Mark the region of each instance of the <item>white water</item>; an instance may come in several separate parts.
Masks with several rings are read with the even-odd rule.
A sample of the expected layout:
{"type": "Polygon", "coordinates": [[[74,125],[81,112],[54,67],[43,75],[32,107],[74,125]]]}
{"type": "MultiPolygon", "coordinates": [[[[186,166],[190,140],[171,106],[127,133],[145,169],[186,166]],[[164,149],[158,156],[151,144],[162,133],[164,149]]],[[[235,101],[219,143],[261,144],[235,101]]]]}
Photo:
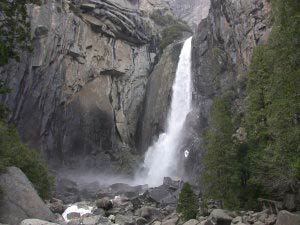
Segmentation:
{"type": "Polygon", "coordinates": [[[191,110],[192,88],[191,73],[191,45],[192,37],[186,40],[181,51],[180,57],[173,86],[172,100],[167,122],[167,127],[166,132],[161,134],[158,139],[146,152],[144,163],[144,167],[147,172],[145,176],[140,178],[142,181],[150,186],[157,186],[163,183],[163,177],[176,177],[179,150],[179,146],[182,139],[182,132],[186,118],[186,117],[191,110]]]}

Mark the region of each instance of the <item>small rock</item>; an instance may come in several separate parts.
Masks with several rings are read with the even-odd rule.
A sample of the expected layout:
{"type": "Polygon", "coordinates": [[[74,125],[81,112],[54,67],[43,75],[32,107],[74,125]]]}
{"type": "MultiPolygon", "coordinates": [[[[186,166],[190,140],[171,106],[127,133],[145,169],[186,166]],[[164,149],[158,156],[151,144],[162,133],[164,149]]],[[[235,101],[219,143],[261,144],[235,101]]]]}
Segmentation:
{"type": "Polygon", "coordinates": [[[101,198],[103,199],[96,200],[96,202],[95,203],[98,208],[101,208],[105,210],[109,210],[109,209],[113,208],[113,205],[111,201],[107,198],[101,198]]]}
{"type": "Polygon", "coordinates": [[[100,208],[97,208],[93,210],[92,213],[94,215],[106,216],[105,215],[105,213],[104,209],[100,208]]]}
{"type": "Polygon", "coordinates": [[[110,215],[108,218],[110,221],[114,223],[115,221],[115,216],[114,215],[110,215]]]}
{"type": "Polygon", "coordinates": [[[143,217],[148,220],[152,220],[154,219],[161,218],[162,216],[162,215],[159,210],[159,209],[153,207],[147,206],[142,207],[139,211],[139,216],[143,217]]]}
{"type": "Polygon", "coordinates": [[[175,225],[177,224],[179,220],[179,216],[178,215],[174,213],[175,214],[172,214],[163,220],[161,225],[175,225]]]}
{"type": "Polygon", "coordinates": [[[264,225],[264,223],[260,221],[257,221],[253,224],[256,225],[264,225]]]}
{"type": "Polygon", "coordinates": [[[242,222],[242,217],[241,216],[237,216],[239,217],[235,217],[232,221],[231,224],[237,224],[242,222]]]}
{"type": "Polygon", "coordinates": [[[141,217],[140,217],[136,219],[136,224],[139,225],[143,225],[147,224],[147,220],[145,218],[141,217]]]}
{"type": "Polygon", "coordinates": [[[266,220],[265,219],[265,224],[268,225],[274,225],[276,223],[276,219],[277,219],[276,215],[272,214],[271,215],[270,214],[266,220]]]}
{"type": "Polygon", "coordinates": [[[201,222],[207,219],[207,217],[200,216],[198,219],[199,222],[201,222]]]}
{"type": "Polygon", "coordinates": [[[60,224],[54,223],[53,223],[37,219],[27,219],[23,220],[20,224],[21,225],[58,225],[60,224]]]}

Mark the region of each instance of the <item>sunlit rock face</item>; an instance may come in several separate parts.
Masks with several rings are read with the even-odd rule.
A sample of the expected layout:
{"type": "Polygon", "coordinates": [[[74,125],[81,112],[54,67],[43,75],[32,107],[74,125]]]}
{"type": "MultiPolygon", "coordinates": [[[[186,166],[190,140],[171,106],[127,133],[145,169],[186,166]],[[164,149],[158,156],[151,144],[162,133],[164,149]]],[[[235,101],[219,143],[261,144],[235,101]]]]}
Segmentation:
{"type": "Polygon", "coordinates": [[[180,18],[185,21],[194,29],[196,29],[201,20],[207,17],[210,7],[210,0],[164,0],[169,3],[170,6],[176,15],[180,18]]]}

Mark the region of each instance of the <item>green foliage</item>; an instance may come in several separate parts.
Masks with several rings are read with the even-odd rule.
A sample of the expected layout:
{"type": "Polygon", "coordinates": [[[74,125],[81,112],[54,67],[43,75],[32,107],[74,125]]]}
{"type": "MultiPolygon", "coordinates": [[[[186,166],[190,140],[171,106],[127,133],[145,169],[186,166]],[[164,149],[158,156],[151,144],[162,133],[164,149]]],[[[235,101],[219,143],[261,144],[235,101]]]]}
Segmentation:
{"type": "Polygon", "coordinates": [[[195,195],[189,183],[184,183],[180,193],[177,208],[177,212],[182,213],[183,218],[186,222],[187,221],[191,219],[195,219],[196,218],[198,209],[197,204],[197,200],[195,195]]]}
{"type": "Polygon", "coordinates": [[[48,174],[47,169],[40,156],[35,150],[30,149],[22,143],[14,126],[10,125],[6,127],[0,122],[0,171],[4,172],[6,167],[15,166],[21,169],[25,173],[28,178],[34,185],[36,189],[42,198],[50,198],[50,189],[52,185],[52,178],[48,174]]]}
{"type": "Polygon", "coordinates": [[[237,150],[233,141],[232,136],[234,132],[230,110],[230,104],[225,98],[216,98],[213,102],[210,117],[210,126],[206,133],[204,138],[205,142],[206,153],[203,160],[204,167],[203,180],[204,184],[206,184],[205,194],[206,198],[223,199],[225,207],[233,208],[239,204],[239,202],[236,194],[239,188],[239,174],[237,160],[237,150]]]}
{"type": "Polygon", "coordinates": [[[204,187],[204,198],[222,199],[226,208],[245,208],[254,207],[258,197],[280,198],[280,194],[290,191],[290,186],[300,181],[300,2],[296,0],[289,0],[285,1],[273,0],[273,30],[267,43],[256,48],[254,52],[247,76],[246,84],[245,115],[239,116],[234,111],[234,97],[222,97],[214,99],[210,114],[209,127],[204,137],[206,152],[203,159],[204,171],[202,175],[204,187]],[[245,142],[239,142],[234,134],[239,127],[245,127],[247,136],[245,142]]]}
{"type": "Polygon", "coordinates": [[[274,22],[275,22],[271,36],[267,44],[256,49],[251,64],[248,75],[246,106],[246,120],[251,146],[251,155],[255,169],[255,179],[273,192],[278,193],[288,188],[289,184],[300,180],[300,169],[299,165],[300,157],[300,52],[300,2],[295,0],[281,1],[273,1],[274,11],[274,22]]]}
{"type": "Polygon", "coordinates": [[[161,37],[161,42],[160,46],[162,50],[163,49],[165,48],[172,43],[173,43],[174,40],[178,40],[182,38],[183,38],[183,34],[184,32],[188,32],[192,33],[191,29],[187,24],[178,22],[178,23],[172,25],[164,29],[161,34],[162,38],[161,37]]]}
{"type": "Polygon", "coordinates": [[[175,18],[171,15],[167,14],[169,15],[164,15],[164,12],[160,10],[155,10],[150,16],[150,17],[157,25],[162,26],[167,26],[173,24],[177,22],[175,18]]]}
{"type": "Polygon", "coordinates": [[[11,57],[19,61],[19,54],[21,50],[31,50],[30,24],[27,19],[27,15],[26,6],[27,3],[35,3],[38,1],[21,0],[17,1],[3,0],[0,3],[0,62],[0,66],[5,65],[11,57]]]}

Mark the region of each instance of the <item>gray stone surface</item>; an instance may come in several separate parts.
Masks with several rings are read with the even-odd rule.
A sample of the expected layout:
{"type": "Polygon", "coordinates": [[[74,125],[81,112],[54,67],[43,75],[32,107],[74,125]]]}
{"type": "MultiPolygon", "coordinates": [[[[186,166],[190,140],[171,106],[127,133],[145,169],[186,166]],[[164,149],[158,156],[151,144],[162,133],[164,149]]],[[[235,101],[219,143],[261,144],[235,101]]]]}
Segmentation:
{"type": "Polygon", "coordinates": [[[124,0],[122,4],[116,5],[117,1],[88,1],[88,4],[94,4],[96,9],[91,11],[92,6],[83,5],[81,18],[71,12],[68,2],[51,0],[41,6],[29,5],[29,16],[31,20],[33,36],[33,53],[24,53],[20,63],[12,62],[6,66],[0,68],[0,79],[6,81],[11,90],[9,94],[0,97],[1,102],[5,102],[11,110],[10,121],[16,124],[22,138],[29,146],[40,150],[49,163],[51,168],[57,169],[64,167],[79,170],[94,168],[103,172],[120,170],[121,165],[117,162],[125,159],[133,161],[132,154],[136,152],[136,135],[138,128],[149,75],[154,65],[153,56],[158,53],[158,43],[153,42],[146,33],[152,31],[144,27],[144,18],[136,9],[137,2],[124,0]],[[90,19],[99,25],[101,31],[95,32],[90,19]],[[100,16],[100,7],[106,8],[105,15],[100,16]],[[121,7],[127,4],[127,9],[121,7]]]}
{"type": "Polygon", "coordinates": [[[287,211],[281,210],[283,211],[280,211],[277,217],[276,225],[296,225],[300,224],[300,215],[298,214],[294,214],[287,211]]]}
{"type": "Polygon", "coordinates": [[[165,124],[168,113],[169,107],[171,102],[172,88],[173,83],[182,46],[183,42],[178,44],[172,45],[165,49],[163,54],[159,62],[155,67],[153,71],[150,76],[150,79],[147,85],[147,89],[146,94],[144,110],[142,115],[142,119],[140,135],[136,136],[140,140],[139,147],[144,153],[147,149],[158,136],[159,134],[163,132],[165,128],[165,124]]]}
{"type": "Polygon", "coordinates": [[[166,0],[170,5],[176,15],[180,18],[185,21],[194,29],[196,29],[201,20],[207,17],[210,7],[210,0],[183,0],[185,1],[179,0],[166,0]]]}
{"type": "Polygon", "coordinates": [[[26,219],[22,221],[19,225],[58,225],[60,224],[54,223],[53,223],[37,219],[26,219]]]}
{"type": "Polygon", "coordinates": [[[38,195],[32,184],[20,169],[15,167],[8,167],[5,173],[0,174],[0,187],[3,192],[3,198],[0,205],[0,221],[4,223],[13,224],[18,224],[23,220],[29,218],[36,218],[48,221],[54,221],[55,217],[54,215],[38,195]]]}

